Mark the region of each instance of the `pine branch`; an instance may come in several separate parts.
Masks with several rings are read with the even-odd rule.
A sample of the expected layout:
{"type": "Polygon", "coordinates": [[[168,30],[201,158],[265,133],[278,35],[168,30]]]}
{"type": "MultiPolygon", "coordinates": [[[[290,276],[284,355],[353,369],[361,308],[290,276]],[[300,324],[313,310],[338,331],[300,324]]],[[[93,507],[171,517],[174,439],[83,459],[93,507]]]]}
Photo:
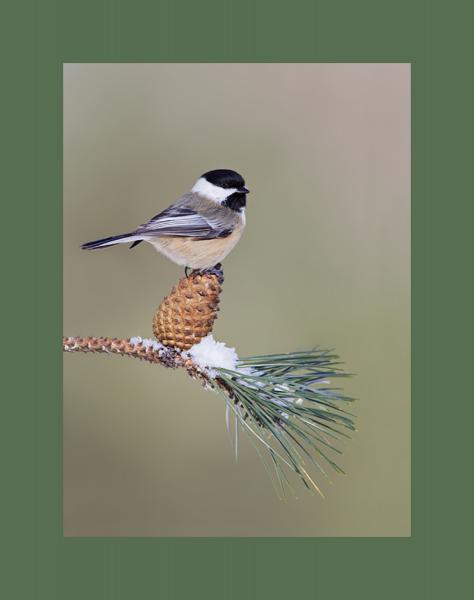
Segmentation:
{"type": "Polygon", "coordinates": [[[162,364],[165,366],[175,367],[182,366],[179,362],[180,354],[165,347],[157,342],[144,344],[142,338],[132,338],[124,339],[104,337],[63,337],[63,352],[73,352],[117,354],[134,358],[138,358],[154,364],[162,364]]]}
{"type": "Polygon", "coordinates": [[[199,379],[205,387],[210,387],[210,379],[206,372],[200,369],[188,356],[176,349],[168,347],[156,341],[134,337],[125,339],[104,337],[84,337],[75,336],[71,337],[63,337],[63,352],[97,353],[114,354],[142,360],[152,364],[158,364],[168,368],[184,368],[193,379],[199,379]]]}
{"type": "Polygon", "coordinates": [[[308,471],[308,467],[314,466],[327,478],[324,462],[337,472],[344,472],[332,458],[333,453],[342,454],[337,445],[351,436],[347,433],[354,431],[353,416],[347,409],[352,399],[344,395],[338,388],[330,387],[330,380],[348,376],[340,368],[337,355],[330,351],[319,349],[308,351],[250,357],[238,359],[234,369],[204,366],[195,362],[188,352],[166,346],[156,341],[136,337],[127,339],[96,337],[64,337],[62,349],[66,352],[102,353],[132,357],[169,368],[184,368],[191,377],[200,381],[203,386],[223,394],[227,408],[227,424],[231,413],[235,418],[235,438],[237,443],[239,427],[244,430],[256,444],[259,455],[264,459],[257,446],[261,445],[268,452],[269,466],[274,469],[275,476],[274,483],[281,496],[285,497],[285,487],[292,488],[285,472],[287,468],[294,472],[308,489],[314,489],[321,494],[320,490],[308,471]]]}

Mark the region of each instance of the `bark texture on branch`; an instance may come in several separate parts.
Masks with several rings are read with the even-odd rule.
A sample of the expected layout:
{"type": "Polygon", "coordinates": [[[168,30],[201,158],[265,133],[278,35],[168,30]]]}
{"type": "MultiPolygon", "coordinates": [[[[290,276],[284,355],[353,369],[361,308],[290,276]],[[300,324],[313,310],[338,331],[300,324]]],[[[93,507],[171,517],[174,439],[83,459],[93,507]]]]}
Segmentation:
{"type": "Polygon", "coordinates": [[[128,339],[124,339],[104,337],[93,337],[89,336],[83,337],[76,336],[74,337],[63,337],[63,351],[68,352],[75,352],[117,354],[141,359],[154,364],[162,364],[168,367],[175,367],[182,366],[182,358],[180,354],[170,349],[165,348],[160,344],[145,344],[141,341],[137,343],[133,342],[133,338],[128,339]]]}
{"type": "Polygon", "coordinates": [[[70,352],[95,353],[115,354],[139,359],[154,364],[159,364],[168,368],[184,368],[192,378],[200,380],[203,385],[207,386],[211,383],[209,376],[195,365],[191,359],[174,348],[165,347],[160,343],[149,340],[135,341],[136,338],[123,339],[104,337],[83,337],[76,336],[72,337],[63,337],[63,352],[70,352]]]}

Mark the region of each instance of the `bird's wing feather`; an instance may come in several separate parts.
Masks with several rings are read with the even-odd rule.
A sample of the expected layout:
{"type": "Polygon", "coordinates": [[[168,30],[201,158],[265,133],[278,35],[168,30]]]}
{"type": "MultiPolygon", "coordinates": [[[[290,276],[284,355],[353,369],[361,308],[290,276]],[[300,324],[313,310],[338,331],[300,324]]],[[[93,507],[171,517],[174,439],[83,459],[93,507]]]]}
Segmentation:
{"type": "Polygon", "coordinates": [[[174,236],[193,237],[208,239],[223,237],[231,233],[232,227],[229,228],[229,223],[223,223],[219,215],[210,213],[206,214],[199,213],[187,206],[181,206],[177,204],[171,206],[151,219],[150,221],[140,226],[134,233],[138,235],[174,236]]]}

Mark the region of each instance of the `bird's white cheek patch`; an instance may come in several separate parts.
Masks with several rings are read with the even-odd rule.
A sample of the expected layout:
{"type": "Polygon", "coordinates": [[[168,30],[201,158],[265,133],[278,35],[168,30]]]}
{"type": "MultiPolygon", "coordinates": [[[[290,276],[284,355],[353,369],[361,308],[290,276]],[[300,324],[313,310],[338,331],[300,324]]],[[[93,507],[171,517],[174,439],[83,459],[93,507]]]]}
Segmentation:
{"type": "Polygon", "coordinates": [[[211,183],[204,178],[200,178],[193,187],[191,191],[199,194],[208,199],[213,201],[217,203],[221,203],[229,196],[233,193],[237,191],[237,188],[233,188],[225,189],[215,185],[211,183]]]}

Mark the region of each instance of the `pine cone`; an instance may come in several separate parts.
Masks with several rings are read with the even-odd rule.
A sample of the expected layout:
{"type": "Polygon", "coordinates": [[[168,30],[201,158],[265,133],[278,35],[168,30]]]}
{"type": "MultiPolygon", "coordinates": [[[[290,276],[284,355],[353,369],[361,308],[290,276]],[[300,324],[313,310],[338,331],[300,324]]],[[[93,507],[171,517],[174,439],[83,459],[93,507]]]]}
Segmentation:
{"type": "Polygon", "coordinates": [[[188,350],[211,332],[217,315],[221,285],[223,281],[223,272],[217,269],[212,272],[192,273],[187,277],[183,277],[162,302],[155,313],[153,321],[153,331],[155,336],[163,345],[175,347],[181,350],[188,350]]]}

